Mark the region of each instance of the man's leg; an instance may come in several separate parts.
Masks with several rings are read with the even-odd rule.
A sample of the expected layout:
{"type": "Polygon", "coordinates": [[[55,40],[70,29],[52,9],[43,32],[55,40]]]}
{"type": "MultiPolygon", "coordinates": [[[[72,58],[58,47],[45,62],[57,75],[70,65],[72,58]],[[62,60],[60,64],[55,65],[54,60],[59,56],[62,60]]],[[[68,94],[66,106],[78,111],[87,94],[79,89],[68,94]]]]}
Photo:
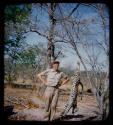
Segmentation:
{"type": "Polygon", "coordinates": [[[57,102],[58,102],[59,90],[57,89],[55,89],[54,94],[51,105],[51,115],[50,120],[51,122],[54,118],[56,110],[57,102]]]}
{"type": "Polygon", "coordinates": [[[52,100],[53,96],[54,88],[48,87],[47,87],[45,91],[45,115],[44,120],[49,120],[51,111],[50,110],[52,100]]]}

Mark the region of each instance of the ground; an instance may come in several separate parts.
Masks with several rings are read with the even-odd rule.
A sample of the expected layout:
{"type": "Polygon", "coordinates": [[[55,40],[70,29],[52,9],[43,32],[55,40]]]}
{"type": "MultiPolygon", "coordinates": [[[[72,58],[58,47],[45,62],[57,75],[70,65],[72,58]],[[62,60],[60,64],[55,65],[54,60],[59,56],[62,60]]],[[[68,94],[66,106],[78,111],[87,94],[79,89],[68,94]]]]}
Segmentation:
{"type": "MultiPolygon", "coordinates": [[[[12,105],[14,106],[13,112],[16,113],[11,115],[7,118],[10,120],[30,120],[43,121],[44,111],[44,100],[43,96],[44,95],[40,96],[35,92],[33,90],[29,89],[16,88],[6,87],[4,90],[4,104],[5,106],[12,105]]],[[[68,94],[66,94],[66,90],[64,90],[60,89],[60,94],[59,101],[58,101],[56,114],[55,116],[56,120],[60,120],[64,121],[68,120],[69,121],[75,121],[92,120],[99,120],[99,110],[94,96],[90,93],[84,93],[83,96],[82,101],[79,96],[78,99],[78,111],[73,115],[71,114],[71,110],[65,117],[61,119],[59,119],[59,115],[63,109],[64,105],[66,102],[68,98],[68,94]]]]}

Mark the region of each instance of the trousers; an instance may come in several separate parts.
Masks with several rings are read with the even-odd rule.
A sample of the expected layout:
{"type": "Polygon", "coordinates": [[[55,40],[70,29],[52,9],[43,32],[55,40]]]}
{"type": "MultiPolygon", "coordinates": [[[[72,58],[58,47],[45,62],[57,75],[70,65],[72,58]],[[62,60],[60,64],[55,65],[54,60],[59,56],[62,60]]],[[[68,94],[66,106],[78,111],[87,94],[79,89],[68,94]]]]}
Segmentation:
{"type": "Polygon", "coordinates": [[[47,87],[45,91],[44,98],[45,96],[45,115],[44,120],[51,121],[53,120],[56,112],[56,107],[58,102],[59,90],[59,89],[54,87],[48,86],[47,87]]]}

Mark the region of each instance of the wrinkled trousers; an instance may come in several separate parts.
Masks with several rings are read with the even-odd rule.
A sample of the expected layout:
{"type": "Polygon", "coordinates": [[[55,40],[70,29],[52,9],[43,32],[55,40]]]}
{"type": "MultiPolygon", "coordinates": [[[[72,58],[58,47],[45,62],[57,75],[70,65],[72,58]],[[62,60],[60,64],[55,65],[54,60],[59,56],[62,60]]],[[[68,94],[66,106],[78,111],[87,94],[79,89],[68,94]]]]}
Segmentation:
{"type": "Polygon", "coordinates": [[[56,110],[56,108],[58,100],[59,93],[59,89],[54,87],[48,86],[47,87],[45,91],[44,98],[45,96],[45,115],[44,120],[52,121],[54,118],[56,110]]]}

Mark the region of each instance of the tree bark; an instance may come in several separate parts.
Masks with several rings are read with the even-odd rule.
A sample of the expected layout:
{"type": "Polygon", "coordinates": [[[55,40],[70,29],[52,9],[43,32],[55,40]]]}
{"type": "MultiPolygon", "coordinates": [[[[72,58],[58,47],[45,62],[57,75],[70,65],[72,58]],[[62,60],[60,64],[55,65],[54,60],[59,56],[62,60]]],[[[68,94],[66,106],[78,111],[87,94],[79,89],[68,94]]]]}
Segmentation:
{"type": "Polygon", "coordinates": [[[50,3],[49,5],[48,12],[49,16],[50,28],[48,40],[47,51],[47,59],[49,69],[51,66],[51,62],[55,60],[55,56],[54,53],[55,49],[54,40],[54,33],[56,22],[54,15],[55,13],[54,14],[56,7],[56,3],[50,3]]]}

